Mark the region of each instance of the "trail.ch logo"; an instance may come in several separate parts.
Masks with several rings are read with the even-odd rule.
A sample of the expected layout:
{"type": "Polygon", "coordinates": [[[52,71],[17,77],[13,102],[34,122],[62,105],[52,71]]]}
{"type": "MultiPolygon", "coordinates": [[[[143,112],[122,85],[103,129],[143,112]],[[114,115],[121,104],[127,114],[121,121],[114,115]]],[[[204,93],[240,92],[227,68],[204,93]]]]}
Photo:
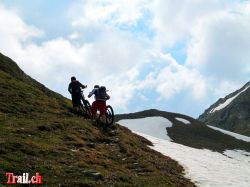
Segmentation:
{"type": "Polygon", "coordinates": [[[30,178],[29,173],[24,173],[21,175],[15,175],[14,173],[8,172],[6,174],[8,181],[7,179],[7,184],[42,184],[42,176],[38,173],[37,172],[35,176],[31,176],[30,178]]]}

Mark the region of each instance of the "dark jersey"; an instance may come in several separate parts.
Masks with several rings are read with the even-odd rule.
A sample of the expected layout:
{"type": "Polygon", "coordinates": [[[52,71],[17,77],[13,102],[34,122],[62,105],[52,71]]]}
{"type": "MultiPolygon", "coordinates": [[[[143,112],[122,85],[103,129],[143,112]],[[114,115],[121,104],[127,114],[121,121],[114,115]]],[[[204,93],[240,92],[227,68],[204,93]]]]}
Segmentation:
{"type": "Polygon", "coordinates": [[[81,88],[85,88],[84,84],[83,86],[79,81],[72,81],[69,85],[68,90],[72,95],[76,95],[81,93],[81,88]]]}
{"type": "Polygon", "coordinates": [[[72,97],[72,101],[73,107],[76,107],[81,106],[81,100],[83,97],[83,95],[81,93],[81,88],[83,88],[83,89],[87,87],[83,85],[78,81],[73,81],[69,84],[68,89],[69,93],[70,92],[72,97]]]}

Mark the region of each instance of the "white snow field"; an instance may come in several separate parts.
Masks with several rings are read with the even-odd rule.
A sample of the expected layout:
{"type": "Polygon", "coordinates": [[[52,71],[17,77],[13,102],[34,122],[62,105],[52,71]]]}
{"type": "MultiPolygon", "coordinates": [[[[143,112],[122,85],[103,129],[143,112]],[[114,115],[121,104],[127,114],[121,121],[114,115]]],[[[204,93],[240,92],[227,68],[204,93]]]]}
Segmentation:
{"type": "Polygon", "coordinates": [[[185,119],[176,117],[175,119],[179,121],[184,123],[185,124],[190,124],[190,121],[189,121],[185,119]]]}
{"type": "Polygon", "coordinates": [[[237,139],[242,140],[248,142],[250,142],[250,137],[242,135],[232,132],[222,129],[212,126],[206,125],[209,127],[213,129],[221,132],[228,135],[235,137],[237,139]]]}
{"type": "Polygon", "coordinates": [[[220,104],[216,107],[212,109],[211,109],[209,113],[213,113],[214,112],[222,109],[229,105],[230,103],[242,93],[248,89],[250,85],[248,86],[240,92],[234,96],[230,98],[228,98],[225,102],[220,104]]]}
{"type": "Polygon", "coordinates": [[[120,120],[118,123],[124,126],[125,126],[134,132],[137,132],[150,135],[154,137],[155,137],[167,140],[171,140],[167,133],[166,128],[167,127],[172,127],[172,122],[171,122],[165,118],[161,117],[148,117],[144,118],[137,119],[129,120],[131,119],[125,120],[120,120]]]}
{"type": "MultiPolygon", "coordinates": [[[[165,126],[162,124],[164,120],[160,118],[154,117],[147,121],[148,118],[125,120],[120,120],[118,123],[129,128],[139,135],[144,137],[153,143],[153,146],[149,146],[153,149],[177,161],[184,167],[185,171],[185,176],[195,183],[197,186],[204,187],[250,187],[250,153],[244,151],[238,150],[226,150],[223,154],[205,149],[197,149],[186,146],[172,142],[168,139],[164,139],[153,136],[158,134],[157,132],[151,133],[142,132],[145,127],[153,130],[154,127],[149,126],[154,126],[159,127],[157,124],[159,119],[161,122],[161,126],[165,126]],[[140,132],[136,130],[140,130],[140,132]]],[[[158,128],[159,132],[163,130],[166,128],[158,128]]],[[[166,126],[169,126],[169,122],[167,119],[166,126]]]]}

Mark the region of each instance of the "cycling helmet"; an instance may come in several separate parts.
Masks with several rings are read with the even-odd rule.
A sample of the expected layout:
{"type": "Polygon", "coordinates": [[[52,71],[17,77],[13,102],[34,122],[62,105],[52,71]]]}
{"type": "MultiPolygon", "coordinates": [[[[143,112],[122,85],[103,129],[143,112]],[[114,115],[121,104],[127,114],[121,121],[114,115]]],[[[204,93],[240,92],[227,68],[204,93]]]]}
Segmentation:
{"type": "Polygon", "coordinates": [[[105,86],[101,86],[100,88],[106,91],[106,87],[105,86]]]}

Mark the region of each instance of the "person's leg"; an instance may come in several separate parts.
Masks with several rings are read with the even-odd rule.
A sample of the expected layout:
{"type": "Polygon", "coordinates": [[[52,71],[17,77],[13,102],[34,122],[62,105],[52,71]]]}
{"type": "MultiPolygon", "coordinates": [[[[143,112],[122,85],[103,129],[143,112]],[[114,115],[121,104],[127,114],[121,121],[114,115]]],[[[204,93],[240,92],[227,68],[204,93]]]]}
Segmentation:
{"type": "Polygon", "coordinates": [[[99,106],[100,110],[100,114],[101,118],[100,119],[102,123],[106,123],[106,102],[101,102],[99,106]]]}
{"type": "Polygon", "coordinates": [[[97,107],[97,103],[98,105],[97,101],[94,101],[92,104],[91,108],[92,118],[92,119],[96,119],[97,107]]]}
{"type": "Polygon", "coordinates": [[[81,95],[79,94],[77,94],[76,97],[75,101],[76,99],[75,103],[76,101],[75,105],[76,103],[76,109],[78,114],[81,115],[82,114],[81,111],[81,105],[82,107],[81,99],[81,95]]]}
{"type": "Polygon", "coordinates": [[[74,94],[72,94],[72,103],[73,107],[73,111],[76,115],[78,112],[77,100],[77,96],[74,94]]]}

